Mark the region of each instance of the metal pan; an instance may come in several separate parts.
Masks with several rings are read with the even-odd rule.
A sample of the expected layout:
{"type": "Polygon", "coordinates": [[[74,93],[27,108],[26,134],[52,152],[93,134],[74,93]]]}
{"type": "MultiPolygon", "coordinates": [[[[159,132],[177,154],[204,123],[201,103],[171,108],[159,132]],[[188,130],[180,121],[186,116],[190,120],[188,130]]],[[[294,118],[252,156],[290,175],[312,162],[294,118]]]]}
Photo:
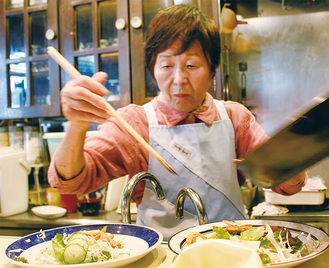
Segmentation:
{"type": "Polygon", "coordinates": [[[278,132],[266,142],[248,155],[238,168],[244,172],[256,185],[267,188],[271,188],[276,186],[291,178],[307,168],[323,159],[329,155],[329,97],[316,97],[312,102],[302,113],[298,113],[287,126],[278,132]]]}

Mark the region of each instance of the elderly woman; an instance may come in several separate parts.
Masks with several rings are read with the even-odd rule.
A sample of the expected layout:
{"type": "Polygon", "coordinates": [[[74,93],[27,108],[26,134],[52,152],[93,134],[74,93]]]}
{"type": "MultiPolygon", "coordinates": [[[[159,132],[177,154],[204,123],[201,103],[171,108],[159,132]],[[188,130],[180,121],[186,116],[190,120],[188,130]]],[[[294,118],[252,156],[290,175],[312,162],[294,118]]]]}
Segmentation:
{"type": "MultiPolygon", "coordinates": [[[[61,91],[61,99],[63,114],[68,120],[66,136],[54,155],[49,171],[49,183],[61,193],[85,194],[106,185],[109,181],[127,174],[131,176],[146,170],[157,177],[163,188],[166,200],[158,202],[150,186],[142,182],[135,189],[133,200],[138,204],[138,215],[137,224],[153,227],[163,233],[165,239],[181,230],[198,224],[194,207],[189,200],[185,201],[184,221],[175,220],[174,207],[176,197],[181,188],[190,187],[197,191],[204,203],[210,222],[225,220],[245,219],[245,214],[240,191],[236,165],[231,161],[235,158],[242,157],[265,141],[268,137],[250,112],[240,103],[214,100],[207,92],[212,83],[216,68],[219,66],[220,42],[219,32],[214,22],[202,14],[195,6],[177,5],[168,8],[158,13],[150,23],[146,41],[145,55],[147,67],[160,90],[160,94],[150,102],[142,106],[132,104],[117,111],[174,169],[179,175],[170,173],[109,115],[100,97],[108,92],[102,84],[108,76],[101,72],[95,74],[92,78],[83,76],[68,83],[61,91]],[[91,122],[102,123],[96,136],[85,140],[85,136],[91,122]]],[[[303,173],[278,186],[274,190],[283,194],[292,194],[301,190],[307,175],[303,173]]]]}

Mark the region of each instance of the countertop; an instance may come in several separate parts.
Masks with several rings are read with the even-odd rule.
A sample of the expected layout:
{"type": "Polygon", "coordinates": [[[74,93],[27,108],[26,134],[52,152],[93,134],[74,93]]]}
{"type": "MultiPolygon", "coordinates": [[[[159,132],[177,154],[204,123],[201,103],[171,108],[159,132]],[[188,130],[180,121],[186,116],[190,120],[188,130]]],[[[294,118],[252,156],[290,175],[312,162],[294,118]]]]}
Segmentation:
{"type": "Polygon", "coordinates": [[[256,216],[255,219],[270,220],[277,220],[284,221],[295,222],[303,224],[308,224],[322,229],[329,234],[329,199],[326,199],[325,203],[320,206],[307,205],[299,206],[286,206],[289,210],[289,212],[285,214],[280,215],[266,216],[264,215],[256,216]]]}
{"type": "Polygon", "coordinates": [[[79,212],[68,213],[63,217],[55,219],[45,219],[37,216],[29,210],[29,211],[22,213],[10,216],[0,218],[0,235],[24,236],[33,232],[39,231],[41,229],[49,229],[59,227],[75,225],[99,224],[114,223],[121,223],[121,215],[113,211],[100,211],[99,216],[84,216],[79,212]]]}
{"type": "MultiPolygon", "coordinates": [[[[35,215],[30,210],[26,212],[6,217],[0,217],[0,235],[23,236],[37,231],[59,227],[74,225],[89,224],[121,223],[121,215],[114,211],[100,211],[99,216],[84,216],[79,212],[68,213],[63,217],[55,219],[45,219],[35,215]]],[[[283,215],[267,216],[257,216],[256,219],[273,220],[279,220],[295,222],[306,224],[311,224],[316,227],[321,226],[329,234],[329,209],[316,207],[310,207],[290,208],[288,213],[283,215]]],[[[134,214],[132,214],[132,219],[134,219],[134,214]]]]}

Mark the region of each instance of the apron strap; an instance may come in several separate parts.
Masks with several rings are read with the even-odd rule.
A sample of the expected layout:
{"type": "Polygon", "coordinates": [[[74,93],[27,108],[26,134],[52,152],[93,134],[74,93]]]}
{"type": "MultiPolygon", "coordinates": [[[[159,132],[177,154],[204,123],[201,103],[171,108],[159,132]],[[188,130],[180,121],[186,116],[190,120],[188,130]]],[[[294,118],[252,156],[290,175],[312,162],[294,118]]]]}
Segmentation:
{"type": "Polygon", "coordinates": [[[144,103],[143,107],[146,113],[149,125],[157,126],[158,124],[158,122],[154,108],[151,102],[149,102],[145,104],[144,103]]]}
{"type": "Polygon", "coordinates": [[[221,101],[214,99],[214,102],[215,104],[221,119],[222,120],[230,120],[226,110],[223,103],[221,101]]]}

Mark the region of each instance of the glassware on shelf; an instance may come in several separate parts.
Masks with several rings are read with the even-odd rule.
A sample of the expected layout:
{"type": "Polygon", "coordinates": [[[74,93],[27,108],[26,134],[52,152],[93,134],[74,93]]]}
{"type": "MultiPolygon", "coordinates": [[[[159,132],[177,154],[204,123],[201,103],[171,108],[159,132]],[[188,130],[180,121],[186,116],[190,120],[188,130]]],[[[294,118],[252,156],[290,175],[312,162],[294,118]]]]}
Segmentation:
{"type": "Polygon", "coordinates": [[[34,180],[34,185],[30,187],[29,192],[29,204],[33,206],[43,205],[47,204],[46,193],[46,189],[40,184],[39,177],[39,170],[45,166],[44,162],[39,164],[30,164],[30,166],[32,169],[34,180]]]}
{"type": "Polygon", "coordinates": [[[30,165],[41,164],[43,159],[42,160],[41,138],[38,127],[34,126],[24,126],[24,149],[25,147],[27,161],[30,165]]]}
{"type": "Polygon", "coordinates": [[[0,126],[0,147],[5,146],[9,146],[9,140],[8,127],[6,126],[0,126]]]}
{"type": "Polygon", "coordinates": [[[28,163],[31,168],[31,170],[33,177],[33,183],[30,184],[29,195],[29,204],[33,206],[42,205],[47,204],[46,195],[46,190],[40,182],[40,170],[44,168],[47,164],[44,157],[43,152],[43,146],[42,137],[39,132],[39,127],[35,126],[24,126],[24,146],[26,154],[26,159],[28,163]]]}
{"type": "Polygon", "coordinates": [[[22,126],[18,124],[17,125],[13,125],[9,126],[9,142],[11,147],[20,148],[20,149],[24,149],[24,135],[23,126],[22,126]]]}

